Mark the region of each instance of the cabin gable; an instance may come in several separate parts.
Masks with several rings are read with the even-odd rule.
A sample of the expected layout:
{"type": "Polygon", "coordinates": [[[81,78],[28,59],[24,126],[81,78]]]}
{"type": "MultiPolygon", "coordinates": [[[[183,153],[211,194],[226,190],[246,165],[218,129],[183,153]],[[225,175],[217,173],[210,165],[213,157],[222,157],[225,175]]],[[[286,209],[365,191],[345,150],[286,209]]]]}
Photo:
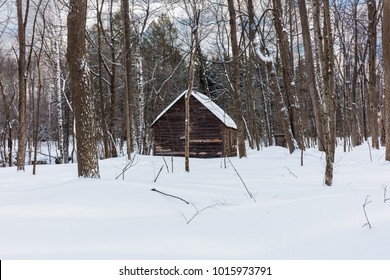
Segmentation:
{"type": "MultiPolygon", "coordinates": [[[[236,129],[229,127],[223,122],[208,108],[204,104],[203,99],[202,102],[192,95],[190,99],[190,157],[202,157],[200,158],[231,156],[236,156],[236,129]]],[[[154,155],[175,156],[184,156],[185,150],[185,100],[184,95],[180,98],[175,100],[156,120],[153,124],[153,139],[154,155]]]]}

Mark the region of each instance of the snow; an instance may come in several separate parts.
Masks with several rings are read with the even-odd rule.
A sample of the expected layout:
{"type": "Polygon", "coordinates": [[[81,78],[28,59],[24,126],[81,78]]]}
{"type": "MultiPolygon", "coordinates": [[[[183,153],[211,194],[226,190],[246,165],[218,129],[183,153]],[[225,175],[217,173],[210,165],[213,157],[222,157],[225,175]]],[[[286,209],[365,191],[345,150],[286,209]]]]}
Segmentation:
{"type": "MultiPolygon", "coordinates": [[[[237,129],[237,127],[235,123],[227,113],[215,103],[207,96],[203,94],[193,90],[192,92],[192,96],[194,97],[213,113],[216,117],[220,120],[228,127],[232,128],[237,129]]],[[[153,122],[151,126],[159,120],[176,102],[182,98],[187,94],[187,90],[186,90],[177,97],[171,104],[166,107],[166,109],[161,112],[153,122]]]]}
{"type": "Polygon", "coordinates": [[[249,151],[248,158],[231,160],[251,193],[256,197],[256,203],[251,199],[229,161],[224,169],[224,159],[190,159],[191,173],[184,172],[184,158],[173,158],[173,173],[170,159],[166,157],[169,173],[162,157],[136,156],[134,164],[125,174],[124,179],[114,180],[128,162],[125,157],[100,161],[101,179],[77,179],[77,168],[75,164],[37,166],[37,176],[31,175],[31,167],[27,165],[25,173],[17,172],[15,168],[0,168],[0,259],[338,259],[390,259],[390,201],[384,202],[384,187],[390,184],[390,163],[384,161],[384,150],[372,150],[372,163],[368,146],[364,145],[344,154],[340,145],[337,149],[335,167],[335,185],[327,188],[323,183],[325,155],[311,148],[304,152],[304,166],[300,166],[300,151],[290,155],[286,149],[278,147],[264,148],[261,152],[249,151]],[[362,207],[367,195],[372,202],[365,207],[373,229],[362,226],[367,222],[362,207]],[[190,203],[152,191],[152,188],[184,199],[190,203]],[[163,168],[155,183],[153,182],[162,166],[163,168]]]}
{"type": "Polygon", "coordinates": [[[256,52],[261,60],[266,63],[273,63],[274,60],[272,56],[270,56],[272,55],[268,56],[262,53],[260,49],[258,48],[260,47],[256,47],[256,52]]]}

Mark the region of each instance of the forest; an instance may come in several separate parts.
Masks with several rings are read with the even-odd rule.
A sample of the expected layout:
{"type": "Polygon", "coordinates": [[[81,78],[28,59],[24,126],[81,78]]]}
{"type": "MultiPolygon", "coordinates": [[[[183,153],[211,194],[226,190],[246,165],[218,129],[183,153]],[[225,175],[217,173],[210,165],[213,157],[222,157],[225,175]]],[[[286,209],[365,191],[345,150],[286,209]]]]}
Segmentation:
{"type": "Polygon", "coordinates": [[[284,135],[289,153],[310,148],[318,149],[326,154],[325,185],[332,186],[336,144],[342,144],[345,152],[368,141],[373,150],[386,145],[386,160],[390,160],[390,37],[390,1],[382,0],[112,0],[0,0],[0,167],[16,166],[17,170],[24,170],[26,165],[36,165],[40,154],[48,155],[49,163],[64,164],[77,161],[79,177],[99,177],[98,160],[133,154],[152,155],[152,134],[151,123],[182,91],[195,89],[208,96],[231,116],[237,124],[237,146],[239,158],[245,157],[247,148],[258,150],[275,144],[275,135],[284,135]]]}

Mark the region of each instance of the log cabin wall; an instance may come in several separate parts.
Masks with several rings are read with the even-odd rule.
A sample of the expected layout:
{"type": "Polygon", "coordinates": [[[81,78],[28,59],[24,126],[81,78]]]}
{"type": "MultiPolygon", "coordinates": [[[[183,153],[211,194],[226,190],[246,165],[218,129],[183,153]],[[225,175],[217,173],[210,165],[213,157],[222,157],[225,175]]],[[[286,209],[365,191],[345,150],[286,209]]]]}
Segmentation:
{"type": "MultiPolygon", "coordinates": [[[[237,156],[236,141],[236,130],[228,127],[202,104],[195,97],[191,96],[190,103],[190,157],[207,158],[214,157],[233,156],[237,156]]],[[[184,156],[185,150],[185,99],[181,98],[153,124],[154,145],[154,155],[175,156],[184,156]]]]}

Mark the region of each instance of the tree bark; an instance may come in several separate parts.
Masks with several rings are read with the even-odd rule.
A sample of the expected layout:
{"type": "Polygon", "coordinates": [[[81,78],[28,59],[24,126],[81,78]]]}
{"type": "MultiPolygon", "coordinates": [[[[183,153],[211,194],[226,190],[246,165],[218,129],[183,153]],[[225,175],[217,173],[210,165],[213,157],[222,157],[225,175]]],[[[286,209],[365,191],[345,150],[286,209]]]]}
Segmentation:
{"type": "Polygon", "coordinates": [[[237,32],[236,13],[233,0],[228,0],[228,5],[229,17],[231,44],[232,51],[231,74],[231,88],[233,92],[235,116],[235,119],[237,127],[238,149],[239,158],[246,157],[245,135],[243,117],[242,110],[241,105],[242,107],[240,84],[240,76],[239,53],[239,47],[237,37],[237,32]]]}
{"type": "Polygon", "coordinates": [[[260,144],[258,140],[258,129],[256,124],[255,107],[254,92],[252,82],[253,71],[252,70],[252,62],[254,61],[255,51],[254,45],[255,35],[255,16],[254,9],[253,0],[247,0],[247,5],[249,25],[249,30],[248,34],[249,42],[249,53],[247,61],[247,85],[248,91],[247,95],[248,111],[248,118],[250,138],[250,145],[251,149],[254,149],[256,143],[257,150],[260,150],[260,144]]]}
{"type": "Polygon", "coordinates": [[[192,26],[191,51],[190,63],[188,79],[188,87],[187,92],[185,96],[185,171],[188,172],[190,171],[189,157],[190,153],[190,100],[195,77],[195,65],[196,61],[197,53],[199,49],[199,27],[200,11],[195,4],[192,6],[192,10],[194,26],[192,26]]]}
{"type": "Polygon", "coordinates": [[[131,95],[130,92],[132,76],[131,73],[132,66],[131,65],[131,47],[130,38],[131,34],[130,25],[130,17],[129,0],[122,0],[122,13],[124,28],[124,48],[125,70],[125,80],[124,103],[125,127],[126,134],[127,152],[127,156],[130,161],[131,157],[132,148],[131,137],[131,122],[130,103],[130,99],[131,95]]]}
{"type": "Polygon", "coordinates": [[[103,27],[102,18],[101,19],[102,13],[102,9],[105,1],[96,0],[97,27],[97,41],[98,63],[98,76],[99,98],[100,120],[103,142],[104,154],[104,158],[110,158],[109,140],[107,122],[106,111],[105,90],[103,86],[103,58],[102,51],[103,30],[102,32],[103,27]],[[102,2],[100,6],[99,2],[102,2]]]}
{"type": "Polygon", "coordinates": [[[362,132],[361,123],[359,115],[359,109],[357,105],[358,101],[357,95],[358,91],[358,77],[360,70],[361,66],[359,66],[359,49],[358,38],[359,34],[358,29],[359,24],[358,13],[358,2],[356,2],[353,7],[354,27],[354,61],[352,78],[351,85],[351,94],[352,92],[351,101],[352,106],[351,109],[352,127],[351,131],[352,141],[353,146],[357,146],[362,144],[363,140],[362,132]]]}
{"type": "Polygon", "coordinates": [[[70,74],[71,88],[75,109],[76,133],[78,168],[78,177],[99,178],[98,154],[96,142],[95,119],[94,101],[86,58],[86,48],[85,33],[87,10],[87,0],[70,0],[70,8],[67,21],[68,27],[68,41],[67,58],[70,74]]]}
{"type": "Polygon", "coordinates": [[[331,23],[329,0],[323,0],[324,19],[323,32],[324,44],[323,63],[325,106],[324,113],[326,145],[326,158],[325,179],[325,183],[328,187],[333,185],[333,169],[335,153],[336,139],[336,99],[334,73],[334,58],[333,37],[331,23]]]}
{"type": "Polygon", "coordinates": [[[62,104],[63,99],[62,94],[61,76],[60,49],[61,28],[60,23],[60,11],[56,4],[55,9],[55,16],[56,20],[55,24],[55,39],[54,37],[55,43],[55,68],[56,76],[55,74],[56,84],[56,95],[57,101],[56,107],[58,130],[58,148],[59,152],[58,161],[60,164],[65,163],[64,150],[64,126],[62,104]]]}
{"type": "Polygon", "coordinates": [[[272,0],[273,4],[273,9],[274,23],[278,39],[279,46],[280,52],[280,57],[282,62],[283,68],[283,74],[284,88],[286,93],[288,104],[288,108],[292,130],[294,137],[297,142],[300,149],[302,150],[304,149],[300,111],[300,106],[295,83],[294,76],[294,72],[292,68],[292,64],[293,58],[290,49],[288,38],[283,25],[282,20],[282,5],[280,0],[272,0]]]}
{"type": "Polygon", "coordinates": [[[18,61],[19,95],[19,113],[18,140],[17,163],[17,170],[25,170],[26,143],[27,139],[27,107],[26,84],[26,79],[27,75],[26,70],[26,22],[28,10],[29,1],[27,1],[27,5],[25,15],[23,15],[23,5],[22,0],[16,0],[17,9],[18,29],[19,53],[18,61]]]}
{"type": "Polygon", "coordinates": [[[367,0],[368,20],[369,23],[367,32],[368,34],[368,45],[369,49],[368,66],[369,69],[368,90],[370,114],[370,129],[372,141],[372,147],[379,150],[379,136],[378,113],[378,94],[376,85],[377,81],[376,74],[377,36],[377,11],[376,0],[367,0]]]}
{"type": "Polygon", "coordinates": [[[323,116],[321,106],[322,102],[320,94],[318,90],[318,86],[316,82],[315,71],[314,59],[312,49],[312,43],[309,25],[306,3],[306,0],[299,0],[298,3],[301,21],[302,33],[303,41],[304,45],[305,59],[305,71],[307,76],[308,86],[313,106],[316,128],[317,135],[319,142],[318,146],[320,151],[325,151],[324,142],[325,144],[323,125],[323,116]]]}
{"type": "Polygon", "coordinates": [[[390,1],[383,1],[383,18],[382,31],[383,45],[384,72],[385,94],[385,120],[386,142],[386,154],[385,156],[387,161],[390,161],[390,1]]]}
{"type": "Polygon", "coordinates": [[[111,140],[110,142],[111,144],[110,152],[112,157],[118,157],[118,152],[116,146],[116,139],[115,122],[116,116],[115,112],[116,106],[116,78],[117,74],[116,68],[117,60],[116,39],[114,33],[114,21],[113,12],[114,0],[110,0],[110,8],[109,13],[110,17],[110,46],[111,62],[110,85],[110,101],[109,118],[109,122],[108,127],[111,140]]]}

